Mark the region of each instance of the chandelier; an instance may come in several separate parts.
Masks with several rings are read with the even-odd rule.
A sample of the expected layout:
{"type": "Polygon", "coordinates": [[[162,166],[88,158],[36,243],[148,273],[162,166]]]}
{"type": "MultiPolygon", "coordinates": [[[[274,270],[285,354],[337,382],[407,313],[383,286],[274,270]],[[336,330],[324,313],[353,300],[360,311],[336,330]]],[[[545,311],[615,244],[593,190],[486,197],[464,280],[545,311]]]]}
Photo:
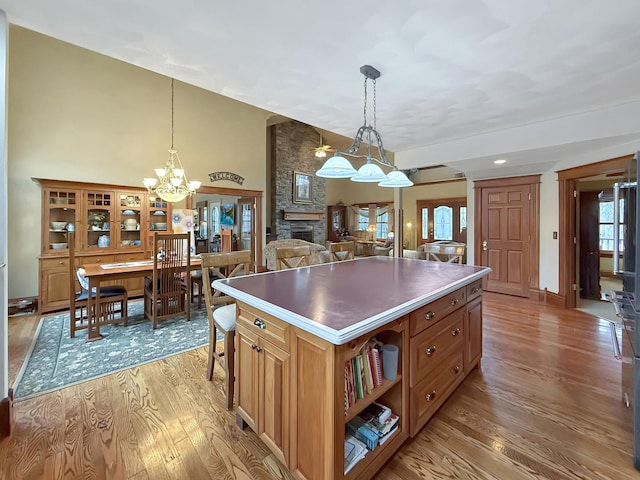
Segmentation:
{"type": "Polygon", "coordinates": [[[188,181],[183,167],[178,156],[177,150],[174,147],[174,78],[171,81],[171,147],[169,150],[169,156],[164,168],[158,168],[154,170],[158,178],[144,178],[143,182],[149,193],[158,195],[162,199],[168,202],[177,202],[182,200],[189,195],[193,195],[202,183],[198,181],[188,181]]]}
{"type": "Polygon", "coordinates": [[[317,176],[327,178],[348,178],[356,182],[375,182],[382,187],[408,187],[413,185],[412,181],[402,172],[395,167],[386,157],[381,137],[376,128],[376,79],[380,77],[380,71],[369,65],[364,65],[359,70],[365,76],[364,85],[364,123],[358,130],[351,146],[344,151],[338,151],[316,172],[317,176]],[[367,84],[370,79],[373,85],[373,125],[369,125],[367,119],[367,84]],[[350,163],[344,156],[366,159],[366,163],[357,170],[350,163]],[[357,154],[363,140],[366,144],[366,154],[357,154]],[[372,148],[374,141],[380,158],[373,157],[372,148]],[[376,163],[392,169],[387,175],[376,163]]]}

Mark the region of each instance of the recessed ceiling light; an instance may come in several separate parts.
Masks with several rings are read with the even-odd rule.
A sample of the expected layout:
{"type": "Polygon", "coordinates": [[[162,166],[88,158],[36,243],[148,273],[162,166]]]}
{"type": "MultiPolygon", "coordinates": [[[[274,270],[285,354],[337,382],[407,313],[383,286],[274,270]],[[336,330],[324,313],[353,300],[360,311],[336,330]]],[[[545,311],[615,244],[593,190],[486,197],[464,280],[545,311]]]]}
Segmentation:
{"type": "Polygon", "coordinates": [[[506,163],[507,160],[505,159],[496,159],[498,160],[494,160],[494,164],[502,164],[506,163]]]}

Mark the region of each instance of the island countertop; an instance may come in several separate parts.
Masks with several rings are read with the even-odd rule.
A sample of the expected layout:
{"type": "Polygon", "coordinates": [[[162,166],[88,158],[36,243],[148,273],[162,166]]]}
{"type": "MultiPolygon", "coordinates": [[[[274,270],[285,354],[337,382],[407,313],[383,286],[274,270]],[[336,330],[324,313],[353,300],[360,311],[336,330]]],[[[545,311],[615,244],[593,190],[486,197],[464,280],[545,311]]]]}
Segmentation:
{"type": "Polygon", "coordinates": [[[336,345],[341,345],[354,339],[487,275],[492,270],[486,267],[470,266],[420,260],[379,256],[373,256],[354,260],[323,264],[288,270],[277,271],[214,281],[213,287],[236,299],[285,321],[336,345]]]}

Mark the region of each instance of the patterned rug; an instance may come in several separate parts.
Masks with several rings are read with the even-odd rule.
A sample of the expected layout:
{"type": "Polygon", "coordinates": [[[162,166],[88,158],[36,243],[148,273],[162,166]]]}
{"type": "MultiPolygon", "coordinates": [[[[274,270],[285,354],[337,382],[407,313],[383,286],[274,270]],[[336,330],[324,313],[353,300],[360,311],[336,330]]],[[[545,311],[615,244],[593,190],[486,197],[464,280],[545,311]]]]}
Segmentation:
{"type": "Polygon", "coordinates": [[[40,321],[33,343],[14,384],[14,400],[22,400],[78,383],[203,346],[208,344],[209,329],[205,308],[191,310],[191,321],[187,322],[184,317],[178,317],[160,322],[156,330],[152,330],[152,322],[143,318],[143,301],[129,303],[129,326],[125,327],[119,324],[103,326],[100,330],[104,338],[98,341],[86,342],[86,330],[77,331],[75,338],[70,338],[69,318],[67,313],[44,317],[40,321]]]}

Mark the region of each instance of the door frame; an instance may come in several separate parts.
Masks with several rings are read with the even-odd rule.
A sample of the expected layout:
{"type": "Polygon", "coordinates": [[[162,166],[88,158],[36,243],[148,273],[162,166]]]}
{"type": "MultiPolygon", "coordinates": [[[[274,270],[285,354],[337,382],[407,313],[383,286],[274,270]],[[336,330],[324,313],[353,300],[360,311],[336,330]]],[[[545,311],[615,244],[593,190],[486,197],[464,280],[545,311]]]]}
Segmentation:
{"type": "MultiPolygon", "coordinates": [[[[263,192],[259,190],[238,189],[229,187],[201,186],[196,193],[205,194],[214,194],[231,196],[235,196],[241,198],[249,198],[253,199],[254,205],[254,216],[253,223],[254,231],[252,241],[253,252],[252,259],[252,263],[256,266],[255,271],[260,271],[264,269],[263,260],[263,246],[262,237],[258,237],[262,231],[262,206],[263,192]]],[[[190,195],[187,199],[186,208],[192,209],[192,198],[190,195]]]]}
{"type": "MultiPolygon", "coordinates": [[[[541,174],[524,176],[481,180],[474,181],[474,265],[482,265],[482,219],[487,212],[487,206],[482,204],[483,188],[505,187],[519,185],[529,185],[531,198],[529,204],[529,230],[530,234],[529,249],[529,277],[528,281],[529,293],[529,298],[536,300],[540,299],[539,280],[540,210],[539,202],[541,174]]],[[[487,282],[485,277],[483,283],[487,282]]]]}
{"type": "Polygon", "coordinates": [[[634,154],[630,154],[608,160],[557,171],[559,192],[559,258],[566,261],[559,261],[559,300],[564,307],[572,309],[577,307],[577,291],[573,287],[574,282],[578,282],[577,275],[577,217],[576,201],[577,183],[578,179],[604,174],[618,174],[626,172],[630,161],[634,158],[634,154]]]}

